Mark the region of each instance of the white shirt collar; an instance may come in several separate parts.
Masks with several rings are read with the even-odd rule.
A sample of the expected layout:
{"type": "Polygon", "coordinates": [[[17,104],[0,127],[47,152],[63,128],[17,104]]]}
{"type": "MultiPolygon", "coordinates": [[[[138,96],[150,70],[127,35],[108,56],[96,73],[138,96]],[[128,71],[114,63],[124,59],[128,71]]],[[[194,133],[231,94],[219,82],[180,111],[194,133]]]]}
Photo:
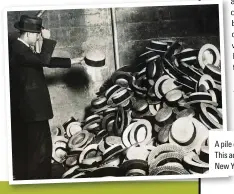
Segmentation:
{"type": "Polygon", "coordinates": [[[28,47],[30,47],[29,44],[28,44],[23,40],[20,38],[16,38],[28,47]]]}

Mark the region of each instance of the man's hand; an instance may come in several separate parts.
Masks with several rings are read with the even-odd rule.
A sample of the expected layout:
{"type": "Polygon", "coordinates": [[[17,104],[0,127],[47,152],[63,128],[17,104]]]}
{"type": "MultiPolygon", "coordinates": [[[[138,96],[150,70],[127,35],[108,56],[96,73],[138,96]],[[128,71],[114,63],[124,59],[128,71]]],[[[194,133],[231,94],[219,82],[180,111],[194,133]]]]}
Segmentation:
{"type": "Polygon", "coordinates": [[[49,39],[51,35],[50,30],[44,29],[42,29],[41,34],[42,37],[48,39],[49,39]]]}
{"type": "Polygon", "coordinates": [[[79,57],[71,59],[71,63],[72,65],[76,64],[80,64],[84,59],[84,57],[79,57]]]}

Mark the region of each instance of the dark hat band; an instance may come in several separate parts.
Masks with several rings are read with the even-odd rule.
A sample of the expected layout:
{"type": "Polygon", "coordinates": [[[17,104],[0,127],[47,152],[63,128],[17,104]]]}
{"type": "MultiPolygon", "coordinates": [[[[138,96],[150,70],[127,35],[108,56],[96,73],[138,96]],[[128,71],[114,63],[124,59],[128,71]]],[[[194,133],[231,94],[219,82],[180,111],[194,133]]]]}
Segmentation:
{"type": "Polygon", "coordinates": [[[175,82],[178,84],[181,84],[185,89],[185,86],[187,90],[188,89],[192,91],[194,91],[194,89],[196,86],[196,82],[192,81],[191,79],[187,77],[181,76],[180,78],[179,76],[175,82]]]}
{"type": "Polygon", "coordinates": [[[201,116],[203,122],[204,122],[211,128],[221,128],[222,122],[222,116],[214,106],[213,108],[213,106],[202,103],[201,102],[200,108],[201,106],[201,112],[200,116],[201,116]],[[213,115],[217,120],[216,122],[211,116],[210,118],[209,114],[213,115]],[[218,120],[218,124],[217,122],[218,120]]]}
{"type": "Polygon", "coordinates": [[[207,152],[207,148],[209,151],[209,147],[207,146],[203,146],[202,148],[201,146],[200,155],[199,156],[200,160],[206,163],[209,163],[209,152],[207,152]]]}
{"type": "Polygon", "coordinates": [[[125,91],[127,92],[123,92],[122,91],[122,95],[118,95],[121,94],[121,93],[117,93],[116,96],[115,95],[112,99],[114,104],[118,104],[123,102],[131,97],[132,94],[127,90],[125,91]]]}
{"type": "Polygon", "coordinates": [[[98,151],[97,148],[98,150],[98,144],[91,144],[85,148],[82,152],[79,157],[79,163],[82,163],[83,159],[88,158],[90,158],[95,157],[98,151]],[[94,156],[92,155],[90,156],[89,154],[93,152],[95,152],[94,156]]]}
{"type": "Polygon", "coordinates": [[[120,107],[117,113],[116,118],[114,124],[114,130],[116,135],[121,136],[123,131],[127,126],[129,124],[128,115],[127,111],[126,111],[121,107],[120,107]]]}
{"type": "Polygon", "coordinates": [[[19,28],[23,31],[36,31],[40,32],[42,28],[42,26],[41,25],[37,25],[32,23],[24,22],[19,22],[19,28]]]}
{"type": "Polygon", "coordinates": [[[166,53],[167,49],[167,45],[168,47],[167,43],[163,42],[155,41],[152,40],[150,43],[150,46],[152,49],[165,51],[166,53]]]}
{"type": "Polygon", "coordinates": [[[107,129],[107,124],[113,120],[115,120],[116,114],[115,113],[111,113],[107,115],[103,118],[101,125],[103,130],[104,129],[107,129]]]}
{"type": "Polygon", "coordinates": [[[182,60],[182,59],[191,57],[196,56],[197,57],[199,52],[200,51],[196,49],[195,51],[194,49],[192,50],[183,51],[179,53],[174,55],[177,59],[178,60],[182,60]]]}
{"type": "Polygon", "coordinates": [[[72,117],[62,125],[66,131],[67,126],[71,123],[77,121],[74,117],[72,117]]]}
{"type": "Polygon", "coordinates": [[[205,94],[199,93],[192,93],[194,94],[190,95],[187,101],[187,102],[198,101],[206,100],[207,101],[212,101],[212,98],[210,94],[208,93],[203,93],[205,94]]]}
{"type": "Polygon", "coordinates": [[[221,69],[220,71],[217,67],[210,65],[206,65],[204,69],[204,73],[208,74],[216,81],[221,82],[221,69]]]}
{"type": "Polygon", "coordinates": [[[124,172],[125,173],[130,170],[134,169],[138,169],[143,170],[146,172],[148,172],[148,164],[145,160],[135,159],[133,160],[128,160],[123,163],[120,167],[124,172]]]}
{"type": "Polygon", "coordinates": [[[98,61],[94,61],[89,59],[85,57],[84,59],[85,63],[89,65],[89,66],[100,67],[104,66],[105,64],[105,59],[98,61]]]}
{"type": "Polygon", "coordinates": [[[105,94],[105,95],[108,100],[111,96],[112,95],[116,92],[121,88],[119,85],[114,85],[108,89],[105,94]]]}
{"type": "Polygon", "coordinates": [[[201,77],[201,75],[199,74],[197,74],[197,72],[193,70],[190,66],[181,65],[180,67],[180,71],[181,71],[188,76],[190,76],[194,78],[195,80],[199,81],[201,77]]]}
{"type": "Polygon", "coordinates": [[[107,101],[106,97],[99,97],[101,98],[97,98],[91,102],[91,105],[94,107],[92,108],[98,109],[102,108],[107,105],[107,101]]]}
{"type": "Polygon", "coordinates": [[[123,146],[121,145],[114,145],[110,147],[104,152],[103,157],[104,162],[106,160],[107,160],[110,156],[123,150],[123,146]]]}
{"type": "Polygon", "coordinates": [[[176,42],[172,43],[165,54],[165,58],[169,59],[170,61],[170,59],[175,52],[176,50],[180,49],[181,45],[178,41],[174,41],[176,42]]]}
{"type": "Polygon", "coordinates": [[[92,115],[86,118],[85,121],[85,125],[90,124],[96,122],[100,122],[101,118],[101,116],[97,114],[93,114],[95,115],[92,115]]]}
{"type": "Polygon", "coordinates": [[[194,159],[196,156],[196,154],[191,152],[191,154],[184,157],[184,164],[185,168],[190,169],[194,172],[199,173],[203,173],[207,171],[208,169],[209,171],[209,164],[206,164],[202,163],[202,164],[195,161],[194,159]]]}

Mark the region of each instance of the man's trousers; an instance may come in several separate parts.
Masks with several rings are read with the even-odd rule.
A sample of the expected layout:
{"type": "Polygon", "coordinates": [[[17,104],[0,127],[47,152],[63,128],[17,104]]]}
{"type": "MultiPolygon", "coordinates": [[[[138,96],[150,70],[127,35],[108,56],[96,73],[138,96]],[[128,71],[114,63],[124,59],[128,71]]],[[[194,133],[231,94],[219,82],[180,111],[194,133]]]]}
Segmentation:
{"type": "Polygon", "coordinates": [[[52,143],[50,129],[49,125],[48,120],[44,121],[28,122],[23,122],[19,119],[12,119],[12,148],[13,170],[13,175],[15,178],[15,180],[22,180],[45,179],[49,179],[51,176],[51,169],[52,147],[52,143]]]}

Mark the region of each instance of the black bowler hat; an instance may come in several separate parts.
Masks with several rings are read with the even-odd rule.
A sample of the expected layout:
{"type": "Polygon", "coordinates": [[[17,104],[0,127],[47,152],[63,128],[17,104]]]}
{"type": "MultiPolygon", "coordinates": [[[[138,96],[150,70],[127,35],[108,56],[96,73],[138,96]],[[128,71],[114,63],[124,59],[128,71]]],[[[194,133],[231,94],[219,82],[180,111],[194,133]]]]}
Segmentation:
{"type": "Polygon", "coordinates": [[[26,15],[22,15],[20,18],[20,21],[15,23],[14,26],[17,29],[22,31],[29,32],[40,33],[42,28],[43,28],[42,25],[42,19],[38,17],[31,17],[26,15]]]}

